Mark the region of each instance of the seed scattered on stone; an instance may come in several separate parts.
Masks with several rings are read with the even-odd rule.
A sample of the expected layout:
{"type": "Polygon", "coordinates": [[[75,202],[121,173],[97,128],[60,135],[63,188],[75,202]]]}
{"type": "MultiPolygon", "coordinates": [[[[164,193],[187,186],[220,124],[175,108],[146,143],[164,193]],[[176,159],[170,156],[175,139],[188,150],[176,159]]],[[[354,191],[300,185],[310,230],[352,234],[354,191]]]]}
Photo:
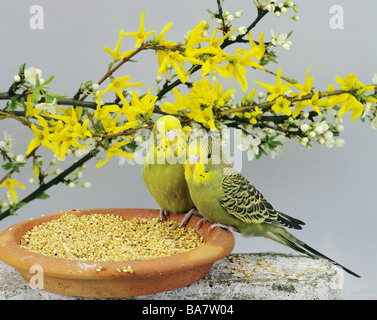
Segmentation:
{"type": "MultiPolygon", "coordinates": [[[[109,214],[94,214],[79,216],[71,214],[66,214],[57,219],[36,226],[26,233],[21,239],[20,246],[25,249],[39,254],[54,257],[75,260],[98,261],[130,261],[151,259],[178,254],[196,248],[204,243],[202,237],[198,236],[193,228],[179,228],[178,222],[172,221],[160,222],[158,218],[150,219],[137,218],[125,221],[122,217],[109,214]]],[[[116,271],[134,273],[129,265],[116,271]]],[[[104,270],[101,266],[96,271],[104,270]]]]}

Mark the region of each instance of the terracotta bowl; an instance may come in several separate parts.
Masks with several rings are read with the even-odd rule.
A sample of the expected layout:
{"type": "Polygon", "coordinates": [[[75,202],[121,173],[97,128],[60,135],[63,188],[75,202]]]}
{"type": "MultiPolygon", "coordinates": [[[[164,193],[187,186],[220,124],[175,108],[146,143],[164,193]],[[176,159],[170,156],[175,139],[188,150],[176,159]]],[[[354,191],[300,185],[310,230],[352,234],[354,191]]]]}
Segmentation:
{"type": "MultiPolygon", "coordinates": [[[[89,297],[114,298],[138,296],[171,290],[189,285],[205,276],[210,270],[214,262],[226,256],[233,250],[235,241],[231,232],[217,227],[209,231],[209,223],[204,224],[197,232],[204,240],[205,244],[190,251],[162,258],[125,262],[98,262],[73,260],[50,257],[30,252],[20,247],[20,239],[27,231],[40,224],[58,218],[67,212],[62,212],[28,220],[17,224],[7,229],[0,234],[0,259],[7,264],[17,269],[24,279],[28,281],[37,274],[35,270],[43,270],[43,290],[73,296],[89,297]],[[118,272],[117,269],[125,266],[125,264],[133,269],[133,273],[118,272]],[[95,270],[101,265],[104,269],[99,272],[95,270]],[[37,265],[40,269],[35,269],[37,265]]],[[[159,210],[151,209],[87,209],[68,212],[78,216],[93,214],[109,214],[118,215],[128,220],[138,217],[151,219],[159,216],[159,210]]],[[[193,216],[187,227],[194,227],[200,218],[193,216]]],[[[172,214],[170,220],[180,221],[184,214],[172,214]]]]}

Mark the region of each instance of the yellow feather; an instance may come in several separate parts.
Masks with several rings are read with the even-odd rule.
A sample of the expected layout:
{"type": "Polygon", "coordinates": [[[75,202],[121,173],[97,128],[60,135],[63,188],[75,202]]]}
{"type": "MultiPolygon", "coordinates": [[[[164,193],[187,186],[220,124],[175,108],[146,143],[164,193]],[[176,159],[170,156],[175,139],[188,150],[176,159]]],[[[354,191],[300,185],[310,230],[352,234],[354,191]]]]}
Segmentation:
{"type": "Polygon", "coordinates": [[[195,207],[191,199],[187,185],[184,176],[184,160],[186,156],[186,145],[181,125],[179,120],[172,116],[164,116],[156,121],[144,160],[143,171],[143,179],[148,189],[162,210],[175,213],[186,213],[195,207]],[[177,135],[175,140],[170,142],[165,133],[170,130],[177,130],[177,135]]]}

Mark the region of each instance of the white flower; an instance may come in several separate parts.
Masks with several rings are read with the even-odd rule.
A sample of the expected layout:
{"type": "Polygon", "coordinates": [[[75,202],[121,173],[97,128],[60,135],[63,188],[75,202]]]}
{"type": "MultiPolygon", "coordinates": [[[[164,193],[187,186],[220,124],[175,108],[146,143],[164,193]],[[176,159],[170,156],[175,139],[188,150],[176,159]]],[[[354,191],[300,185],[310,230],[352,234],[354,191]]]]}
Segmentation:
{"type": "Polygon", "coordinates": [[[290,50],[291,45],[292,47],[292,42],[288,40],[289,41],[285,41],[282,45],[283,50],[287,51],[290,50]]]}
{"type": "Polygon", "coordinates": [[[300,128],[303,132],[304,132],[310,129],[310,126],[307,124],[305,123],[301,125],[300,128]]]}
{"type": "Polygon", "coordinates": [[[271,34],[272,36],[271,41],[274,46],[278,46],[279,44],[283,44],[285,41],[287,37],[287,34],[285,33],[273,32],[275,31],[271,30],[271,34]]]}
{"type": "Polygon", "coordinates": [[[281,16],[281,12],[280,11],[276,11],[275,14],[276,17],[280,17],[281,16]]]}
{"type": "Polygon", "coordinates": [[[16,84],[17,83],[21,81],[21,79],[19,75],[15,75],[13,78],[13,80],[16,84]]]}
{"type": "Polygon", "coordinates": [[[327,131],[329,128],[329,126],[326,121],[321,121],[321,122],[317,124],[316,128],[313,130],[317,133],[316,134],[320,135],[327,131]]]}
{"type": "Polygon", "coordinates": [[[344,126],[342,125],[338,125],[338,127],[337,125],[335,129],[339,132],[343,132],[344,130],[344,126]]]}
{"type": "Polygon", "coordinates": [[[365,104],[365,108],[361,117],[361,118],[365,118],[368,114],[369,113],[371,108],[373,105],[372,103],[368,102],[365,104]]]}
{"type": "Polygon", "coordinates": [[[335,117],[334,120],[334,124],[337,125],[342,124],[343,123],[343,119],[338,117],[335,117]]]}
{"type": "Polygon", "coordinates": [[[247,135],[246,137],[242,136],[241,135],[242,143],[243,144],[236,146],[242,151],[246,151],[247,149],[247,156],[249,161],[250,161],[255,157],[253,156],[258,155],[259,151],[259,146],[261,142],[261,140],[259,137],[255,137],[255,138],[251,135],[247,135]]]}
{"type": "Polygon", "coordinates": [[[370,123],[370,125],[373,130],[377,130],[377,117],[375,117],[370,123]]]}
{"type": "Polygon", "coordinates": [[[42,72],[41,70],[37,68],[32,67],[27,69],[24,72],[25,78],[27,82],[34,86],[36,85],[36,81],[37,77],[37,75],[39,79],[42,84],[42,72]]]}
{"type": "Polygon", "coordinates": [[[286,7],[282,7],[281,9],[281,13],[285,14],[286,12],[287,14],[287,10],[288,11],[286,7]]]}
{"type": "Polygon", "coordinates": [[[69,185],[70,188],[73,188],[77,185],[73,182],[70,182],[69,185]]]}
{"type": "Polygon", "coordinates": [[[1,140],[0,143],[0,148],[4,150],[7,153],[8,157],[13,158],[14,156],[13,145],[13,141],[12,136],[5,131],[4,132],[4,140],[1,140]]]}
{"type": "Polygon", "coordinates": [[[373,84],[377,84],[377,72],[376,75],[375,73],[371,79],[373,84]]]}
{"type": "Polygon", "coordinates": [[[336,147],[343,147],[345,143],[346,142],[342,139],[335,139],[335,142],[334,143],[336,147]]]}
{"type": "Polygon", "coordinates": [[[40,103],[35,105],[35,108],[41,109],[42,111],[42,113],[47,113],[55,115],[57,114],[59,109],[58,109],[57,105],[56,107],[57,102],[55,98],[52,103],[46,103],[48,102],[40,103]]]}
{"type": "Polygon", "coordinates": [[[324,145],[328,148],[333,148],[335,144],[335,140],[333,139],[328,139],[330,140],[326,140],[324,143],[324,145]]]}
{"type": "Polygon", "coordinates": [[[333,132],[329,131],[326,131],[324,134],[324,138],[327,140],[329,140],[333,138],[333,132]]]}

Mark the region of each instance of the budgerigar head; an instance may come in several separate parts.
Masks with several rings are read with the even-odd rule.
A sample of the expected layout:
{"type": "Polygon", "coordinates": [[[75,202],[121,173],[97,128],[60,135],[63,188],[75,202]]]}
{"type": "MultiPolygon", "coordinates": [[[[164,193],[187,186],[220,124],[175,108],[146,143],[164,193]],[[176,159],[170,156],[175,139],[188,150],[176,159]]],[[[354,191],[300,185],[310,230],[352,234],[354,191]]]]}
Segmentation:
{"type": "Polygon", "coordinates": [[[167,144],[172,144],[176,143],[178,138],[182,131],[182,127],[180,122],[176,117],[168,115],[164,116],[163,116],[157,120],[154,126],[153,130],[153,134],[156,139],[161,139],[166,140],[167,144]]]}
{"type": "Polygon", "coordinates": [[[188,149],[188,157],[186,163],[192,170],[200,166],[202,168],[208,171],[212,167],[219,164],[223,163],[223,159],[222,150],[219,143],[211,137],[198,137],[198,138],[190,142],[188,149]]]}

